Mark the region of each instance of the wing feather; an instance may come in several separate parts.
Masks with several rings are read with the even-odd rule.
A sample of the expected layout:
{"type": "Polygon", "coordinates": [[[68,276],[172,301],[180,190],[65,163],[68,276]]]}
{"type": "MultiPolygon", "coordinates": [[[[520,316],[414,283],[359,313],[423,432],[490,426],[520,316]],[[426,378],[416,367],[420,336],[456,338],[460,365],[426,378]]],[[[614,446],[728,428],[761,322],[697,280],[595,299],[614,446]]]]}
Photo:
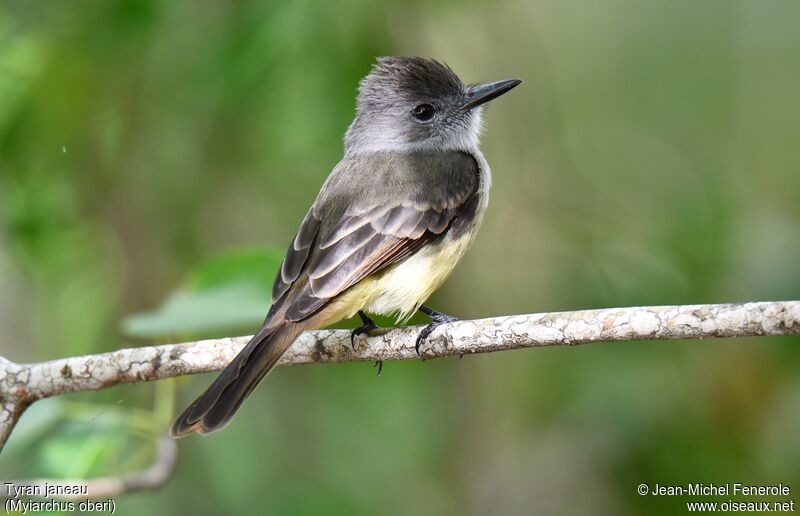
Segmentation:
{"type": "MultiPolygon", "coordinates": [[[[285,258],[273,290],[273,303],[280,301],[288,304],[285,316],[288,320],[299,321],[315,313],[331,299],[367,276],[409,256],[425,243],[444,234],[467,208],[475,205],[480,180],[478,166],[474,157],[465,153],[439,153],[439,155],[412,162],[408,156],[393,157],[377,156],[369,166],[375,170],[375,177],[368,188],[357,191],[351,196],[343,195],[334,188],[347,170],[338,174],[336,169],[327,180],[333,187],[323,189],[315,204],[306,216],[285,258]]],[[[358,163],[360,169],[366,168],[364,163],[358,163]]]]}
{"type": "Polygon", "coordinates": [[[313,210],[309,210],[301,225],[299,230],[288,249],[278,274],[273,285],[272,299],[273,305],[284,295],[289,288],[298,278],[307,260],[313,243],[316,238],[320,225],[320,221],[314,217],[313,210]]]}

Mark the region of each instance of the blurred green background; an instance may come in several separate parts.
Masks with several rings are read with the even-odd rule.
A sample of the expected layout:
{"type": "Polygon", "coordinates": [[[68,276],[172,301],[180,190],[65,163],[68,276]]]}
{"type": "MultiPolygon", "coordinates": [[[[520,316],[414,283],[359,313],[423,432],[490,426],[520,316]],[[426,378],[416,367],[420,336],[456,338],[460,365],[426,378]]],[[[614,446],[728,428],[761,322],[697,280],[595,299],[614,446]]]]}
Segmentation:
{"type": "MultiPolygon", "coordinates": [[[[0,354],[17,362],[28,362],[211,334],[243,334],[254,331],[264,313],[274,255],[287,245],[326,175],[341,156],[341,138],[353,115],[356,85],[378,55],[417,54],[445,61],[467,82],[519,77],[526,83],[488,108],[483,149],[495,173],[492,201],[477,243],[430,305],[463,318],[596,307],[800,298],[800,2],[721,1],[469,2],[342,2],[20,1],[0,2],[0,354]],[[191,325],[217,314],[211,326],[191,325]]],[[[637,496],[638,483],[734,482],[787,483],[800,503],[800,353],[798,337],[696,342],[636,342],[510,352],[418,363],[387,363],[378,378],[368,363],[281,368],[255,393],[229,428],[210,437],[180,440],[179,466],[164,489],[116,498],[118,514],[642,514],[674,514],[685,510],[680,498],[637,496]]],[[[41,401],[26,414],[0,460],[0,478],[112,475],[144,466],[152,457],[155,434],[211,380],[211,375],[41,401]]]]}

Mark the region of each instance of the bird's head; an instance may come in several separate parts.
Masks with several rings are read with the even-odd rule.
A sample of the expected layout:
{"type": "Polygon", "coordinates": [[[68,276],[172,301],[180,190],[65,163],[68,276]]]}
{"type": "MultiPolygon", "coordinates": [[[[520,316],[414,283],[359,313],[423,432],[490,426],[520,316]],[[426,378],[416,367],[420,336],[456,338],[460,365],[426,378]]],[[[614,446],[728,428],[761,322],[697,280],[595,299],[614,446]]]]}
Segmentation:
{"type": "Polygon", "coordinates": [[[513,79],[471,86],[466,86],[449,67],[434,60],[417,57],[383,57],[378,59],[370,72],[360,83],[355,118],[345,136],[345,149],[347,153],[361,154],[370,152],[393,151],[473,150],[477,147],[481,129],[481,110],[485,103],[507,92],[519,84],[521,80],[513,79]]]}

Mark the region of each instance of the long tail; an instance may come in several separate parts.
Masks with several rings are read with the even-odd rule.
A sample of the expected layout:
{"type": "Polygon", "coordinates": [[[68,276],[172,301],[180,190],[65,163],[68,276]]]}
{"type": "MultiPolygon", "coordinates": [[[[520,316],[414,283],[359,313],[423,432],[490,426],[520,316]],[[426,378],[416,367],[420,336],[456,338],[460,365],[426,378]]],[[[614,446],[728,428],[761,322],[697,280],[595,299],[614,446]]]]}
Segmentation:
{"type": "Polygon", "coordinates": [[[182,437],[196,431],[203,435],[219,430],[228,424],[243,402],[274,366],[300,333],[308,326],[302,323],[283,322],[276,325],[267,325],[259,331],[207,389],[188,407],[183,412],[172,425],[170,432],[173,437],[182,437]]]}

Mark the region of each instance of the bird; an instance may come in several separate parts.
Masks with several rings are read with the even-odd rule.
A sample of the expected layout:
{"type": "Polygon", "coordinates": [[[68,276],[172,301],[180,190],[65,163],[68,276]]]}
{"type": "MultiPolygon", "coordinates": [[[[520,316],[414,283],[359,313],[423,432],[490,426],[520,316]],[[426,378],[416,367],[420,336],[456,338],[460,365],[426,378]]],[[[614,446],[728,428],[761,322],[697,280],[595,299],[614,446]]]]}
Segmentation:
{"type": "Polygon", "coordinates": [[[398,324],[404,323],[418,310],[432,319],[420,332],[416,342],[417,352],[435,327],[457,319],[424,305],[431,294],[441,286],[474,241],[488,204],[492,173],[479,147],[484,105],[521,84],[520,78],[466,86],[450,67],[433,59],[414,56],[378,57],[367,75],[359,82],[355,116],[344,136],[344,156],[329,174],[287,250],[273,286],[272,303],[262,327],[210,385],[174,422],[169,432],[174,437],[215,432],[225,427],[246,399],[303,331],[322,327],[359,315],[363,325],[352,332],[352,338],[378,328],[366,313],[395,316],[398,324]]]}

